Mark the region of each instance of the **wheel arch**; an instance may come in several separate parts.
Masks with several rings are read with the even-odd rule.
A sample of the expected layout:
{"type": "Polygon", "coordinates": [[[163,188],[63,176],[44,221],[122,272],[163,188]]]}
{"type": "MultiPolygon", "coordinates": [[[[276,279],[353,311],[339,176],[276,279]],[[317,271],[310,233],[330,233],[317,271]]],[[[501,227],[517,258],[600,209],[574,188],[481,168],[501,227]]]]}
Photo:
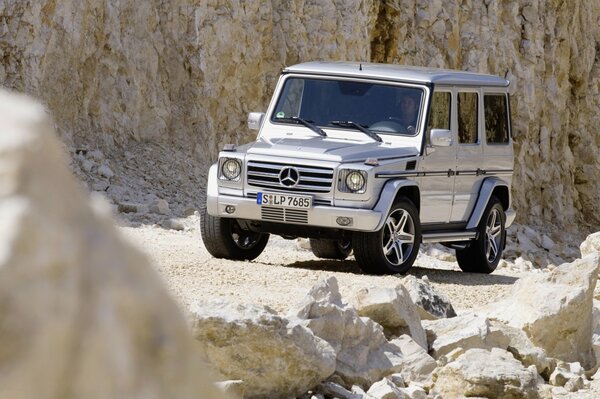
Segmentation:
{"type": "Polygon", "coordinates": [[[405,197],[412,201],[419,213],[420,211],[420,191],[416,181],[405,179],[397,179],[395,180],[391,180],[387,182],[381,192],[379,200],[374,209],[375,210],[381,213],[382,217],[375,230],[378,230],[382,228],[386,218],[393,204],[401,197],[405,197]]]}
{"type": "Polygon", "coordinates": [[[488,177],[483,182],[478,195],[477,201],[467,224],[467,229],[473,229],[477,227],[491,197],[495,196],[500,200],[505,212],[510,206],[510,192],[508,183],[497,177],[488,177]]]}

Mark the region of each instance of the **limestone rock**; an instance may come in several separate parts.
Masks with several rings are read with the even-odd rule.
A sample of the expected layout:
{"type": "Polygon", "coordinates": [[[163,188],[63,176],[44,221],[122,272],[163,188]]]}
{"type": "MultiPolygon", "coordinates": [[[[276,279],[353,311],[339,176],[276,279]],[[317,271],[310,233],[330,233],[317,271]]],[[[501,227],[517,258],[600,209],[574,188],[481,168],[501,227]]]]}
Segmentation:
{"type": "Polygon", "coordinates": [[[538,384],[538,377],[534,367],[525,368],[507,352],[499,349],[489,351],[482,349],[470,349],[453,362],[441,368],[437,373],[434,391],[441,394],[445,398],[482,397],[497,398],[538,398],[537,388],[538,384]]]}
{"type": "Polygon", "coordinates": [[[397,387],[404,387],[407,382],[429,383],[433,372],[437,365],[436,361],[418,344],[408,335],[403,335],[389,342],[400,348],[403,359],[403,367],[399,373],[388,377],[397,387]]]}
{"type": "Polygon", "coordinates": [[[333,397],[341,399],[364,399],[364,395],[360,393],[353,392],[346,389],[342,386],[338,384],[333,382],[328,381],[318,385],[316,389],[320,393],[328,396],[329,397],[333,397]]]}
{"type": "Polygon", "coordinates": [[[357,291],[349,302],[357,309],[359,315],[368,317],[383,326],[386,337],[390,338],[399,336],[405,333],[409,335],[420,345],[424,348],[427,348],[427,340],[425,332],[421,324],[421,320],[418,311],[404,285],[399,285],[394,289],[390,288],[378,287],[363,288],[357,291]]]}
{"type": "Polygon", "coordinates": [[[592,309],[593,291],[600,268],[600,254],[594,254],[567,264],[563,264],[550,273],[525,277],[519,280],[513,287],[511,295],[502,301],[490,305],[485,311],[489,317],[502,321],[510,325],[524,330],[533,344],[543,349],[548,356],[571,362],[580,361],[586,368],[593,367],[595,360],[591,347],[592,327],[592,309]]]}
{"type": "Polygon", "coordinates": [[[349,386],[355,384],[366,387],[385,376],[401,370],[403,366],[402,352],[400,348],[388,342],[380,325],[365,317],[360,317],[355,309],[343,304],[335,277],[331,277],[314,286],[301,303],[289,312],[289,318],[306,326],[317,336],[327,341],[334,348],[337,355],[335,373],[349,386]]]}
{"type": "Polygon", "coordinates": [[[97,206],[92,207],[87,196],[67,168],[66,155],[54,134],[52,124],[43,108],[26,98],[0,91],[0,237],[0,306],[2,313],[0,324],[0,396],[13,399],[54,398],[190,398],[195,397],[218,398],[225,397],[208,380],[206,366],[198,362],[199,358],[183,317],[145,256],[121,239],[105,210],[97,206]]]}
{"type": "Polygon", "coordinates": [[[150,204],[149,207],[150,212],[156,213],[159,214],[166,215],[170,213],[170,210],[169,205],[167,201],[163,199],[157,199],[150,204]]]}
{"type": "Polygon", "coordinates": [[[426,392],[422,387],[418,386],[409,386],[411,387],[403,388],[399,388],[399,389],[407,398],[412,399],[425,399],[428,397],[426,392]]]}
{"type": "Polygon", "coordinates": [[[192,331],[209,363],[214,365],[225,378],[244,381],[243,388],[245,395],[252,397],[287,398],[291,396],[298,396],[333,374],[335,367],[335,354],[332,347],[325,341],[315,336],[303,326],[291,323],[265,307],[237,305],[222,299],[194,303],[191,307],[192,331]]]}
{"type": "MultiPolygon", "coordinates": [[[[432,321],[423,321],[423,325],[426,330],[429,343],[430,352],[434,358],[438,358],[449,353],[456,348],[472,349],[473,348],[491,348],[491,344],[487,342],[491,333],[489,319],[475,314],[466,314],[457,317],[432,321]]],[[[495,333],[498,337],[497,341],[502,335],[495,333]]]]}
{"type": "Polygon", "coordinates": [[[419,279],[409,274],[400,281],[408,291],[412,300],[419,310],[419,314],[422,320],[433,320],[441,318],[447,318],[457,316],[451,304],[445,295],[435,290],[428,281],[424,281],[424,279],[419,279]]]}
{"type": "Polygon", "coordinates": [[[367,392],[367,395],[377,399],[408,399],[409,397],[402,392],[396,385],[387,378],[382,379],[371,386],[367,392]]]}
{"type": "Polygon", "coordinates": [[[580,248],[582,257],[586,257],[586,256],[594,253],[595,252],[600,252],[600,232],[596,232],[596,233],[589,235],[586,239],[581,245],[580,248]]]}
{"type": "Polygon", "coordinates": [[[114,173],[107,164],[102,164],[97,170],[97,172],[99,175],[108,179],[114,177],[114,173]]]}

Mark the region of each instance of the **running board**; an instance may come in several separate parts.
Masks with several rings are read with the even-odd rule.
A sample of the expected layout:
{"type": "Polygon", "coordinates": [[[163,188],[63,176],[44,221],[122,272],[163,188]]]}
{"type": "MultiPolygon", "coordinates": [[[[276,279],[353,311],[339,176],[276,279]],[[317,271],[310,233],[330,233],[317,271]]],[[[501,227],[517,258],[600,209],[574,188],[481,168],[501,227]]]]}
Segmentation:
{"type": "Polygon", "coordinates": [[[477,232],[473,231],[448,231],[444,232],[430,232],[422,234],[422,243],[444,242],[448,242],[467,241],[475,239],[477,236],[477,232]]]}

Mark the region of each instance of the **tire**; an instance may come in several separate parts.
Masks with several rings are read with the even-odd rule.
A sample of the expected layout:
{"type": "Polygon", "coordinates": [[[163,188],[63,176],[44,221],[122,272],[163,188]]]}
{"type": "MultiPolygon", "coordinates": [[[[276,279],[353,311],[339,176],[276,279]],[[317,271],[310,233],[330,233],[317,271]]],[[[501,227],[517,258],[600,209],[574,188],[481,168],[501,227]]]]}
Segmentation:
{"type": "Polygon", "coordinates": [[[477,228],[478,232],[478,238],[471,243],[469,247],[461,250],[456,250],[456,255],[459,266],[463,271],[467,272],[487,274],[492,273],[496,268],[502,256],[506,237],[504,209],[498,197],[492,196],[477,228]]]}
{"type": "Polygon", "coordinates": [[[354,233],[352,244],[356,260],[363,271],[370,274],[405,274],[413,264],[416,258],[421,240],[421,228],[417,209],[410,200],[403,198],[395,202],[388,214],[383,228],[375,232],[358,232],[354,233]]]}
{"type": "Polygon", "coordinates": [[[345,260],[352,252],[352,244],[350,240],[338,240],[316,239],[309,239],[312,252],[316,257],[326,259],[332,259],[345,260]]]}
{"type": "Polygon", "coordinates": [[[208,214],[206,208],[204,208],[201,215],[201,235],[205,246],[209,253],[216,258],[223,258],[233,260],[252,260],[258,257],[264,249],[269,239],[269,234],[258,233],[242,229],[236,219],[215,217],[208,214]]]}

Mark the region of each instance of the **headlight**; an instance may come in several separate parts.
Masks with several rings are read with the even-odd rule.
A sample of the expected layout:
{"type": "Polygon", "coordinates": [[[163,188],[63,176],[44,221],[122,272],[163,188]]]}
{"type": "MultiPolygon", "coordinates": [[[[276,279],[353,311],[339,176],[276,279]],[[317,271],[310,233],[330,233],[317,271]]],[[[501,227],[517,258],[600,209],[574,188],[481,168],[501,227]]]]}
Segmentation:
{"type": "Polygon", "coordinates": [[[339,190],[343,192],[358,193],[363,193],[366,191],[367,175],[367,171],[357,170],[341,170],[340,173],[339,186],[339,190]]]}
{"type": "Polygon", "coordinates": [[[226,158],[221,160],[220,175],[223,180],[238,181],[240,178],[242,168],[241,165],[241,161],[235,158],[226,158]]]}

